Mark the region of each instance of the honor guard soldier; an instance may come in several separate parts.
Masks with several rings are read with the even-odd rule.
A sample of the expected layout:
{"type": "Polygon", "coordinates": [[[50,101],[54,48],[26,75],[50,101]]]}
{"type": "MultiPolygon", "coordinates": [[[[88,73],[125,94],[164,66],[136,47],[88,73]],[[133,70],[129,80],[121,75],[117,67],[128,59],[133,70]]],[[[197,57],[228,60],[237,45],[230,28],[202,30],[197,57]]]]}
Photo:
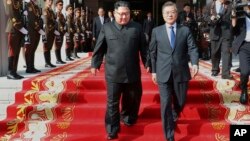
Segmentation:
{"type": "Polygon", "coordinates": [[[45,33],[42,29],[42,25],[40,23],[41,14],[40,9],[36,3],[36,0],[24,0],[27,2],[26,6],[26,10],[28,14],[27,17],[27,27],[30,40],[30,44],[25,44],[25,49],[26,47],[25,54],[26,65],[27,65],[26,73],[33,73],[42,72],[34,67],[35,53],[36,50],[38,46],[40,39],[40,35],[45,35],[45,33]]]}
{"type": "Polygon", "coordinates": [[[67,12],[66,21],[66,50],[65,48],[66,56],[66,61],[71,61],[75,60],[71,58],[71,51],[72,51],[74,47],[74,43],[73,40],[75,31],[74,26],[73,12],[73,8],[72,5],[67,5],[66,8],[66,14],[67,12]]]}
{"type": "Polygon", "coordinates": [[[45,33],[46,40],[43,40],[44,44],[44,53],[45,63],[45,67],[51,67],[49,68],[57,67],[51,63],[51,56],[50,52],[53,46],[55,35],[60,35],[60,33],[56,30],[55,29],[56,17],[51,7],[53,3],[53,0],[44,0],[45,2],[45,7],[43,11],[43,19],[45,27],[44,26],[46,35],[45,33]]]}
{"type": "Polygon", "coordinates": [[[24,25],[22,17],[22,0],[6,0],[6,8],[7,12],[9,15],[9,19],[7,24],[6,31],[8,34],[8,49],[9,47],[8,54],[8,70],[7,79],[11,79],[15,80],[24,78],[24,77],[17,74],[17,70],[19,55],[22,41],[24,37],[24,35],[28,34],[28,32],[24,27],[24,25]]]}
{"type": "Polygon", "coordinates": [[[62,61],[61,56],[61,50],[63,42],[64,34],[65,34],[65,30],[66,20],[63,14],[62,15],[63,4],[63,0],[57,0],[56,3],[57,12],[56,15],[56,21],[57,27],[56,25],[56,30],[59,31],[60,35],[58,37],[56,34],[55,39],[55,49],[56,61],[57,59],[56,63],[59,64],[64,64],[67,62],[62,61]]]}
{"type": "Polygon", "coordinates": [[[82,29],[80,17],[81,16],[81,12],[79,8],[75,8],[75,12],[73,13],[75,13],[75,17],[74,21],[75,25],[75,29],[76,31],[74,35],[74,44],[73,57],[77,59],[77,58],[81,58],[77,55],[78,48],[81,47],[81,43],[82,37],[83,36],[82,33],[82,29]]]}
{"type": "Polygon", "coordinates": [[[82,35],[81,33],[82,36],[81,47],[80,51],[83,52],[87,51],[86,50],[86,43],[85,45],[86,41],[86,13],[84,9],[82,9],[81,14],[81,18],[80,19],[81,23],[82,35]]]}

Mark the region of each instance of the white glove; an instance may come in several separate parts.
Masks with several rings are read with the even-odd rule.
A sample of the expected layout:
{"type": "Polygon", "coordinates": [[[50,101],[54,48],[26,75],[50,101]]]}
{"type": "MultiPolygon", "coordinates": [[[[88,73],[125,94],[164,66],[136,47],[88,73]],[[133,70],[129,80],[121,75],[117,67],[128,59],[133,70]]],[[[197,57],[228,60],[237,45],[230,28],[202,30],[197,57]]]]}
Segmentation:
{"type": "Polygon", "coordinates": [[[31,1],[29,0],[23,0],[28,3],[31,1]]]}
{"type": "Polygon", "coordinates": [[[54,32],[55,35],[59,36],[60,34],[56,29],[54,32]]]}
{"type": "Polygon", "coordinates": [[[19,31],[23,34],[28,34],[28,32],[23,26],[19,31]]]}
{"type": "Polygon", "coordinates": [[[28,13],[26,9],[23,13],[23,15],[28,16],[28,13]]]}
{"type": "Polygon", "coordinates": [[[41,28],[39,31],[40,36],[41,35],[45,35],[45,33],[41,28]]]}

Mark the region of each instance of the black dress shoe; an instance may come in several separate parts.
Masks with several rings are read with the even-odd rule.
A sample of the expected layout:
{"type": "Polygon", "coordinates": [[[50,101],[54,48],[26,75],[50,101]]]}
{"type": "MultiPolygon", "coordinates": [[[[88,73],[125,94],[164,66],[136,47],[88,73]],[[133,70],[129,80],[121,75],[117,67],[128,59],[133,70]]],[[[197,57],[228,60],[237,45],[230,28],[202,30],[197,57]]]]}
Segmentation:
{"type": "Polygon", "coordinates": [[[18,74],[15,74],[17,78],[21,79],[25,78],[24,77],[18,74]]]}
{"type": "Polygon", "coordinates": [[[73,61],[75,60],[70,57],[68,57],[67,56],[66,61],[73,61]]]}
{"type": "Polygon", "coordinates": [[[32,69],[37,72],[41,72],[42,71],[35,68],[32,69]]]}
{"type": "Polygon", "coordinates": [[[56,61],[56,64],[66,64],[66,62],[64,62],[60,60],[61,61],[56,61]]]}
{"type": "Polygon", "coordinates": [[[119,138],[118,137],[117,133],[113,134],[108,134],[107,139],[107,140],[111,140],[119,138]]]}
{"type": "Polygon", "coordinates": [[[17,80],[22,79],[15,74],[8,74],[7,77],[7,79],[17,80]]]}
{"type": "Polygon", "coordinates": [[[172,138],[168,138],[167,141],[175,141],[174,137],[170,137],[172,138]]]}
{"type": "Polygon", "coordinates": [[[50,63],[51,64],[45,64],[45,67],[52,68],[56,67],[56,66],[50,63]]]}
{"type": "Polygon", "coordinates": [[[27,68],[26,73],[36,73],[38,72],[33,69],[28,69],[27,68]]]}
{"type": "Polygon", "coordinates": [[[218,76],[219,72],[212,72],[211,76],[218,76]]]}
{"type": "Polygon", "coordinates": [[[237,68],[233,71],[238,72],[242,71],[239,69],[241,68],[237,68]]]}
{"type": "Polygon", "coordinates": [[[231,79],[229,80],[233,79],[233,76],[232,75],[222,75],[222,79],[231,79]]]}
{"type": "Polygon", "coordinates": [[[240,97],[240,103],[243,104],[247,104],[248,102],[248,94],[246,93],[242,93],[240,97]]]}

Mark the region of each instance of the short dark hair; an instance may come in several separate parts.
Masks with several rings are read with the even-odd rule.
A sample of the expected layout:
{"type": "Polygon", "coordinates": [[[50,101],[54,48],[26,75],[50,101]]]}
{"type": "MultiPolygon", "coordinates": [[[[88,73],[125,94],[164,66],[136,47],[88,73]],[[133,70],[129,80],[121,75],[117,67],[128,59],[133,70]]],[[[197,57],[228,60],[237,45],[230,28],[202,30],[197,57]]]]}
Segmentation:
{"type": "Polygon", "coordinates": [[[130,9],[130,3],[126,1],[117,1],[114,5],[114,9],[118,9],[120,7],[128,7],[126,8],[130,9]]]}
{"type": "Polygon", "coordinates": [[[189,6],[187,7],[191,7],[191,4],[187,3],[186,3],[182,6],[184,7],[189,6]]]}
{"type": "Polygon", "coordinates": [[[175,3],[171,1],[168,1],[164,3],[162,7],[162,12],[164,8],[170,6],[174,6],[176,9],[177,12],[177,8],[176,3],[175,3]]]}

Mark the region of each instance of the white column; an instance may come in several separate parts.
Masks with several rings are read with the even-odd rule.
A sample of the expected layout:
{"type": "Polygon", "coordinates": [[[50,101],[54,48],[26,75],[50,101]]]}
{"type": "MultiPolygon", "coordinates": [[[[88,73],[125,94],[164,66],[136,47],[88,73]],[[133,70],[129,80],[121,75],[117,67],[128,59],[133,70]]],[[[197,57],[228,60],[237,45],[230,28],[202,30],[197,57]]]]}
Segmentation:
{"type": "Polygon", "coordinates": [[[7,74],[8,67],[7,63],[8,65],[8,55],[7,38],[7,33],[5,31],[7,19],[7,17],[5,13],[4,3],[2,2],[5,0],[1,0],[0,3],[0,21],[2,21],[0,25],[0,41],[1,39],[0,46],[0,76],[3,76],[7,74]]]}

